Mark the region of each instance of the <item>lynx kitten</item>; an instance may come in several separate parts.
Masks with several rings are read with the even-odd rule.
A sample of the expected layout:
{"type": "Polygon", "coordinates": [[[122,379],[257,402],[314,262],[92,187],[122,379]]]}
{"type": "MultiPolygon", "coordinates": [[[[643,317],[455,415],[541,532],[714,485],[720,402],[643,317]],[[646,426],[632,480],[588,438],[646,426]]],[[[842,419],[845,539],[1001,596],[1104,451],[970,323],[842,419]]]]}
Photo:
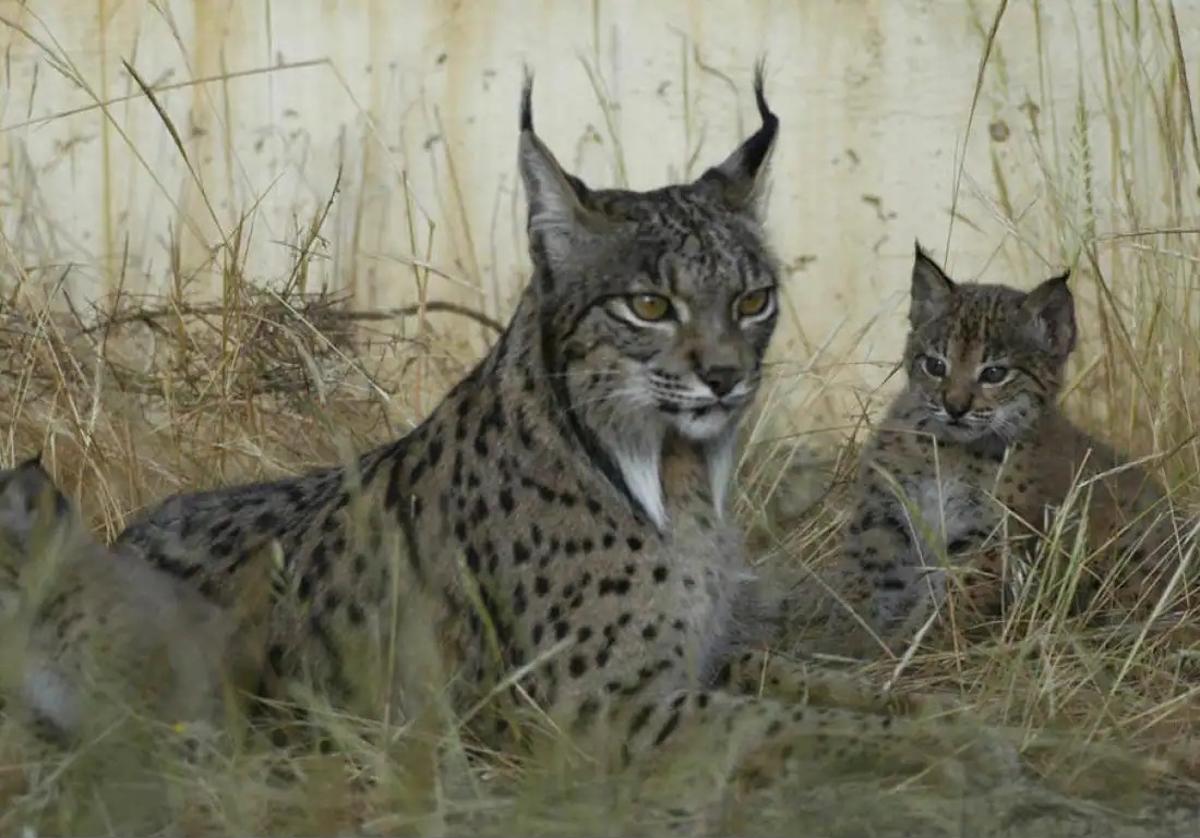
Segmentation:
{"type": "Polygon", "coordinates": [[[1073,425],[1056,406],[1064,365],[1077,340],[1074,306],[1066,274],[1049,279],[1027,293],[1006,286],[954,282],[918,245],[912,277],[910,328],[903,361],[909,380],[867,445],[856,490],[856,506],[848,528],[845,557],[852,599],[865,603],[863,616],[881,638],[905,641],[941,600],[951,577],[962,583],[969,603],[985,618],[999,615],[1015,575],[1014,555],[1024,555],[1035,573],[1065,562],[1074,537],[1058,538],[1056,550],[1034,536],[1055,526],[1054,512],[1065,507],[1085,518],[1088,557],[1074,593],[1077,605],[1151,605],[1178,561],[1177,538],[1161,486],[1145,470],[1125,464],[1117,454],[1073,425]]]}

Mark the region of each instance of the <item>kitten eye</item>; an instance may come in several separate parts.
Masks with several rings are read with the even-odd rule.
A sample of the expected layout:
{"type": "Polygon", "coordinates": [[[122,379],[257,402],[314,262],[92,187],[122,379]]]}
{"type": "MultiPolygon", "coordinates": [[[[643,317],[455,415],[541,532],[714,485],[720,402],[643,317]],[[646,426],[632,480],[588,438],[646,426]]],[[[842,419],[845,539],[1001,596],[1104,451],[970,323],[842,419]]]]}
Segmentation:
{"type": "Polygon", "coordinates": [[[771,300],[772,291],[768,287],[744,293],[738,300],[736,304],[737,313],[738,317],[753,317],[762,313],[766,310],[771,300]]]}
{"type": "Polygon", "coordinates": [[[626,298],[626,303],[635,316],[646,322],[657,322],[665,319],[674,311],[669,298],[654,294],[635,294],[626,298]]]}
{"type": "Polygon", "coordinates": [[[945,361],[940,358],[926,355],[923,359],[923,367],[926,373],[935,378],[941,378],[945,376],[947,372],[947,366],[945,361]]]}
{"type": "Polygon", "coordinates": [[[994,365],[983,368],[978,375],[978,380],[984,384],[998,384],[1004,381],[1008,376],[1010,371],[1008,367],[997,365],[994,365]]]}

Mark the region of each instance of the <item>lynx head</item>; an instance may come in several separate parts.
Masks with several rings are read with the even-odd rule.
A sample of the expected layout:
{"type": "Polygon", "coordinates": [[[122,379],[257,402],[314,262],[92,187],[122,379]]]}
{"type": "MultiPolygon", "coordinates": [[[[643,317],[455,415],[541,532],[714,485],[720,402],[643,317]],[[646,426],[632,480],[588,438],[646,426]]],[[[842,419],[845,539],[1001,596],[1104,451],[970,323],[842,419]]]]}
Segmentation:
{"type": "Polygon", "coordinates": [[[1059,392],[1063,367],[1074,346],[1076,337],[1073,297],[1066,283],[1067,273],[1048,280],[1027,293],[1003,285],[956,284],[917,244],[912,279],[910,329],[904,354],[910,387],[926,422],[924,427],[945,441],[971,442],[991,436],[1010,443],[1032,427],[1059,392]]]}
{"type": "Polygon", "coordinates": [[[10,469],[0,470],[0,540],[22,555],[27,554],[34,533],[53,529],[74,519],[73,508],[41,463],[39,455],[22,462],[10,469]]]}
{"type": "Polygon", "coordinates": [[[728,473],[732,432],[758,388],[762,360],[777,318],[777,273],[756,213],[766,164],[779,126],[765,99],[761,65],[756,73],[755,94],[762,127],[723,161],[690,183],[641,192],[614,189],[594,190],[563,170],[533,130],[528,78],[522,105],[519,166],[529,201],[529,235],[542,345],[548,373],[574,422],[614,463],[645,512],[661,525],[664,517],[658,482],[658,457],[667,433],[674,432],[711,448],[717,507],[728,473]]]}

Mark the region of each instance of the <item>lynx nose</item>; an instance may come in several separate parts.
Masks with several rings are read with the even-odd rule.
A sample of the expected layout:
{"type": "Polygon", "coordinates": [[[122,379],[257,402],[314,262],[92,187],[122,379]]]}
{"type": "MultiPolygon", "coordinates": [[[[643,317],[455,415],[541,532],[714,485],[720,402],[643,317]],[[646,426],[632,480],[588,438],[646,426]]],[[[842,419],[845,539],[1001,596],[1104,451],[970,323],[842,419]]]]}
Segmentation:
{"type": "Polygon", "coordinates": [[[730,393],[743,377],[740,368],[733,366],[714,366],[702,371],[699,376],[710,389],[717,398],[722,398],[730,393]]]}

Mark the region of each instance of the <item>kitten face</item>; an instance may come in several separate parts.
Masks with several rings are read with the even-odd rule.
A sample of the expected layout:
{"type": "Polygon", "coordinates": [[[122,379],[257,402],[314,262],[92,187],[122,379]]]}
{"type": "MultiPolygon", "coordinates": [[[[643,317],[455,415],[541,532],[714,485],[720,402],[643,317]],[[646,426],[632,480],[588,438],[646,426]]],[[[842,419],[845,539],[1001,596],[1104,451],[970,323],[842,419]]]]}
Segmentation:
{"type": "Polygon", "coordinates": [[[910,318],[911,328],[906,344],[905,359],[910,389],[919,413],[918,425],[946,441],[966,443],[993,436],[1008,444],[1029,432],[1059,393],[1063,365],[1074,345],[1076,332],[1073,301],[1064,275],[1046,281],[1029,293],[1001,285],[957,284],[918,247],[914,266],[910,318]]]}

